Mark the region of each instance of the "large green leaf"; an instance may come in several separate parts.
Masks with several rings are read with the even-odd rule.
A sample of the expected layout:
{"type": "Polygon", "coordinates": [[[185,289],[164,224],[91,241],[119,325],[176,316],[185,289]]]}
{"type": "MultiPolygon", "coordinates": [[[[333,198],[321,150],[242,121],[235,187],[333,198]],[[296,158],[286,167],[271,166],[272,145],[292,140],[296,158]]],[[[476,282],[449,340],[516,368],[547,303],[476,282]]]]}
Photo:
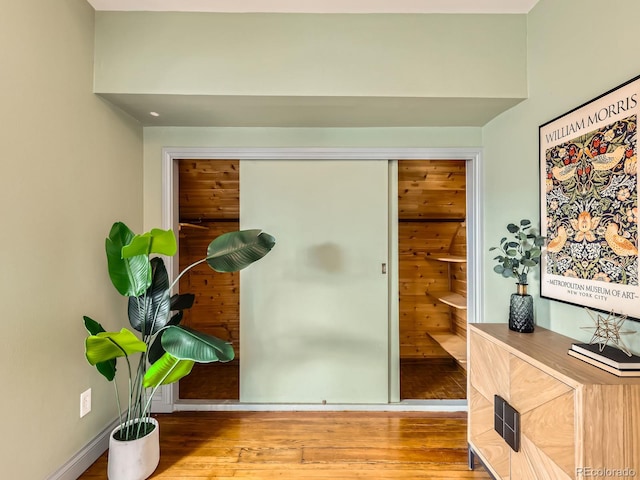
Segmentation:
{"type": "Polygon", "coordinates": [[[164,332],[165,331],[160,331],[153,341],[149,347],[147,354],[148,361],[152,365],[155,363],[166,353],[161,343],[161,338],[164,332]]]}
{"type": "Polygon", "coordinates": [[[169,319],[170,307],[171,301],[169,293],[169,281],[167,272],[164,263],[161,258],[156,257],[151,260],[152,274],[152,281],[150,286],[144,295],[137,297],[130,297],[128,303],[128,314],[130,323],[133,328],[141,333],[143,330],[146,335],[155,333],[165,326],[169,319]]]}
{"type": "Polygon", "coordinates": [[[191,360],[201,363],[209,363],[217,361],[226,362],[232,360],[235,356],[233,348],[231,344],[216,337],[199,332],[183,326],[170,326],[163,332],[162,339],[162,345],[166,352],[180,359],[191,360]]]}
{"type": "Polygon", "coordinates": [[[171,297],[171,305],[170,309],[174,311],[177,310],[182,310],[191,308],[195,300],[195,294],[186,293],[188,294],[176,294],[171,297]]]}
{"type": "MultiPolygon", "coordinates": [[[[108,381],[112,381],[115,377],[117,369],[116,368],[116,359],[112,359],[105,361],[96,363],[95,365],[97,369],[108,381]]],[[[85,327],[90,334],[91,335],[96,335],[105,331],[101,324],[97,322],[89,317],[83,316],[85,327]]]]}
{"type": "Polygon", "coordinates": [[[134,236],[133,232],[122,222],[116,222],[113,225],[105,242],[105,246],[107,257],[109,276],[114,286],[121,295],[126,296],[137,296],[142,295],[151,283],[151,270],[148,256],[144,255],[140,255],[130,258],[123,258],[122,253],[123,247],[127,246],[132,240],[134,236]]]}
{"type": "Polygon", "coordinates": [[[84,323],[85,327],[91,336],[92,335],[96,335],[99,333],[105,332],[106,331],[102,326],[101,324],[87,316],[83,316],[84,323]]]}
{"type": "Polygon", "coordinates": [[[155,387],[159,385],[166,385],[179,380],[189,374],[195,362],[190,360],[178,359],[167,353],[166,353],[149,368],[145,374],[143,382],[143,387],[148,388],[155,387]]]}
{"type": "MultiPolygon", "coordinates": [[[[161,339],[165,331],[160,331],[156,336],[148,350],[148,357],[149,363],[153,364],[159,359],[166,353],[162,346],[161,339]]],[[[174,314],[171,318],[167,323],[167,326],[174,326],[179,325],[183,317],[183,311],[181,310],[174,314]]]]}
{"type": "Polygon", "coordinates": [[[87,337],[85,343],[86,357],[91,365],[128,355],[138,352],[144,352],[146,349],[146,344],[137,338],[133,333],[128,330],[123,328],[120,332],[103,332],[87,337]]]}
{"type": "Polygon", "coordinates": [[[207,262],[212,269],[219,272],[233,272],[238,271],[246,267],[265,256],[275,245],[275,238],[268,234],[256,229],[231,232],[221,235],[215,239],[209,244],[207,252],[207,262]]]}
{"type": "Polygon", "coordinates": [[[151,244],[151,235],[148,233],[140,235],[140,234],[135,235],[131,240],[128,245],[123,246],[121,253],[122,258],[130,258],[134,257],[138,255],[149,255],[151,244]]]}
{"type": "Polygon", "coordinates": [[[152,229],[151,231],[140,235],[136,235],[122,250],[122,258],[131,258],[138,255],[148,255],[153,253],[174,256],[177,250],[177,245],[174,232],[172,230],[152,229]]]}

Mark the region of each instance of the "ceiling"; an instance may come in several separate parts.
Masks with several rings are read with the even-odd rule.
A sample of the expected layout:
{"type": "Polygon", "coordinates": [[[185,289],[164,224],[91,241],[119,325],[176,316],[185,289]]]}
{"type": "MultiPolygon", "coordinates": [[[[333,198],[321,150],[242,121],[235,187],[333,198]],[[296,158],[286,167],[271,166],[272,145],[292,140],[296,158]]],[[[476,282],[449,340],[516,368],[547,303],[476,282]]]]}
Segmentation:
{"type": "Polygon", "coordinates": [[[528,13],[539,0],[87,0],[97,10],[126,11],[164,11],[211,12],[308,13],[502,13],[517,14],[528,13]]]}
{"type": "MultiPolygon", "coordinates": [[[[226,127],[433,127],[482,126],[520,101],[513,99],[497,99],[365,97],[294,97],[112,94],[104,93],[100,95],[132,116],[145,126],[226,127]],[[160,116],[152,116],[149,112],[158,112],[160,116]]],[[[426,13],[527,14],[539,0],[86,0],[98,11],[159,11],[259,13],[396,13],[417,14],[426,13]]]]}
{"type": "Polygon", "coordinates": [[[502,98],[427,98],[405,97],[303,96],[257,96],[125,94],[102,93],[101,96],[130,114],[145,126],[222,127],[391,127],[481,127],[504,111],[519,103],[520,99],[502,98]],[[158,117],[150,115],[151,111],[160,113],[158,117]]]}

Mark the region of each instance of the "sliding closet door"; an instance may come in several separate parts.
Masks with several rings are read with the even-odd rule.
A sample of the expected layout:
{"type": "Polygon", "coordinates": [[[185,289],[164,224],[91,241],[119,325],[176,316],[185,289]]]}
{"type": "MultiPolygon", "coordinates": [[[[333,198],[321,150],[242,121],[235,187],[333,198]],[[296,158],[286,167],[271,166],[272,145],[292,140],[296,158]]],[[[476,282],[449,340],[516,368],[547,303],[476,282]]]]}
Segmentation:
{"type": "Polygon", "coordinates": [[[388,280],[382,265],[388,262],[388,163],[383,161],[286,160],[282,161],[241,160],[240,220],[242,229],[261,228],[276,237],[276,245],[268,256],[241,273],[240,332],[242,355],[240,378],[240,400],[244,402],[295,403],[387,403],[389,397],[388,382],[388,280]]]}

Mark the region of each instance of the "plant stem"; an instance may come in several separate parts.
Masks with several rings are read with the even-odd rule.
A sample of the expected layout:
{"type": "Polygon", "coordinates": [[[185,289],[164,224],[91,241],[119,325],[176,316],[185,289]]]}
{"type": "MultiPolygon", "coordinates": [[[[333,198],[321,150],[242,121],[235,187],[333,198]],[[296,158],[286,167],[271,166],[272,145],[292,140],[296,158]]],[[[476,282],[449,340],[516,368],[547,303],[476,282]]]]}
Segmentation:
{"type": "Polygon", "coordinates": [[[169,287],[169,291],[173,291],[172,290],[179,280],[187,271],[196,266],[204,262],[206,262],[209,257],[206,257],[190,265],[183,270],[171,284],[169,287]]]}
{"type": "Polygon", "coordinates": [[[139,360],[137,371],[134,384],[134,388],[133,397],[135,400],[133,407],[133,412],[135,413],[134,418],[138,417],[141,403],[140,397],[142,394],[142,388],[141,384],[143,376],[143,371],[145,362],[146,360],[143,352],[139,360]]]}
{"type": "Polygon", "coordinates": [[[117,405],[118,413],[118,418],[120,425],[120,432],[122,432],[124,428],[123,418],[121,408],[121,403],[119,397],[118,387],[115,378],[113,380],[115,391],[117,405]]]}
{"type": "MultiPolygon", "coordinates": [[[[130,392],[128,422],[135,418],[140,418],[141,407],[144,402],[144,398],[140,398],[144,395],[144,390],[142,387],[142,380],[144,376],[146,363],[146,351],[141,354],[136,371],[136,375],[133,381],[133,386],[130,392]]],[[[140,329],[143,342],[149,347],[148,342],[148,338],[146,326],[147,317],[146,312],[146,307],[148,303],[148,288],[143,295],[136,297],[136,305],[141,322],[140,329]]],[[[137,432],[134,437],[138,439],[140,432],[140,422],[138,422],[137,432]]],[[[127,434],[129,434],[129,428],[133,432],[134,425],[129,425],[127,429],[127,434]]],[[[131,379],[131,371],[130,376],[131,379]]]]}
{"type": "MultiPolygon", "coordinates": [[[[149,331],[149,335],[143,340],[149,347],[150,345],[150,338],[152,335],[157,321],[159,309],[160,309],[162,302],[158,302],[158,304],[153,314],[153,318],[149,331]]],[[[170,290],[166,291],[169,292],[170,290]]]]}
{"type": "Polygon", "coordinates": [[[146,367],[147,357],[146,352],[142,356],[141,361],[141,365],[139,381],[137,385],[138,389],[137,401],[138,401],[137,409],[139,410],[138,419],[139,417],[138,428],[136,438],[140,438],[140,432],[144,423],[146,423],[145,417],[147,416],[143,407],[145,405],[147,396],[147,389],[143,386],[144,378],[146,371],[146,367]]]}
{"type": "Polygon", "coordinates": [[[161,381],[153,389],[145,406],[144,411],[145,412],[147,412],[150,406],[152,400],[157,390],[168,377],[179,363],[176,362],[163,377],[161,381]]]}
{"type": "MultiPolygon", "coordinates": [[[[130,362],[128,356],[127,352],[116,342],[112,340],[114,339],[108,338],[112,343],[123,352],[125,360],[126,360],[128,369],[129,378],[128,382],[129,396],[129,408],[127,412],[127,425],[130,420],[131,412],[131,407],[133,398],[132,395],[132,374],[130,362]]],[[[126,435],[127,439],[128,441],[128,435],[126,435]]],[[[116,388],[117,390],[117,385],[116,388]]],[[[119,398],[118,401],[119,403],[119,398]]],[[[129,432],[124,432],[127,433],[129,432]]]]}
{"type": "Polygon", "coordinates": [[[127,426],[125,430],[125,440],[129,440],[128,430],[129,426],[129,422],[131,421],[131,407],[133,398],[132,397],[132,385],[131,370],[130,365],[128,360],[127,358],[127,362],[129,369],[129,379],[128,383],[129,395],[129,404],[130,408],[128,410],[127,415],[127,419],[126,424],[127,426]]]}

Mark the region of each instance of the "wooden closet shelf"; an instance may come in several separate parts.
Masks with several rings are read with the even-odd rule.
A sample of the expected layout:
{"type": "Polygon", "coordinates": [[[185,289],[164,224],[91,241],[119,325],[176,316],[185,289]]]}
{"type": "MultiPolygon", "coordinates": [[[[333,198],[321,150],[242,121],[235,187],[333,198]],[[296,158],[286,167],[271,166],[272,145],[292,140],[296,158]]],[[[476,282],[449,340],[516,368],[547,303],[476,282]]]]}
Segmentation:
{"type": "MultiPolygon", "coordinates": [[[[465,256],[449,255],[443,255],[435,258],[436,260],[444,262],[453,263],[466,263],[467,260],[465,256]]],[[[427,257],[428,260],[432,257],[427,257]]]]}
{"type": "Polygon", "coordinates": [[[465,297],[457,293],[451,292],[447,292],[438,298],[439,301],[448,305],[454,308],[462,310],[467,310],[467,302],[465,297]]]}
{"type": "Polygon", "coordinates": [[[466,370],[467,360],[467,351],[466,340],[461,336],[451,333],[428,333],[432,338],[466,370]]]}

